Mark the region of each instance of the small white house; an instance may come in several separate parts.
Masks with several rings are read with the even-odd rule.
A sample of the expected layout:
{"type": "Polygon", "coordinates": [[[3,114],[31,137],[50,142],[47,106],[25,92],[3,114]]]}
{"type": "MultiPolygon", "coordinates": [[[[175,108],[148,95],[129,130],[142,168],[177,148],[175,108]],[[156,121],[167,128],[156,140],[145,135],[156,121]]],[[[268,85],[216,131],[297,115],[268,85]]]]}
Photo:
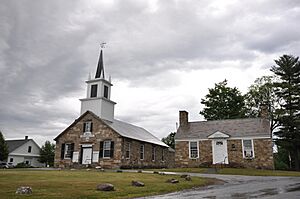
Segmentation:
{"type": "Polygon", "coordinates": [[[25,139],[13,140],[6,140],[9,150],[8,158],[7,163],[11,163],[15,166],[19,163],[23,162],[30,166],[37,167],[43,167],[44,165],[45,164],[39,162],[38,160],[40,156],[40,148],[36,142],[32,139],[28,139],[28,136],[25,136],[25,139]]]}

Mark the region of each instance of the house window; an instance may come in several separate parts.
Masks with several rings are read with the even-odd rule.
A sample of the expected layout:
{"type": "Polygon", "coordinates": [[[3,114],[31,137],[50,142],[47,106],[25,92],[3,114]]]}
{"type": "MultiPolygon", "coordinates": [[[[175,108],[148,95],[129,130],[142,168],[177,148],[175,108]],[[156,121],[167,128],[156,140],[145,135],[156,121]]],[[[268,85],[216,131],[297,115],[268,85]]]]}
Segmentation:
{"type": "Polygon", "coordinates": [[[108,99],[108,86],[104,85],[104,95],[103,96],[108,99]]]}
{"type": "Polygon", "coordinates": [[[93,85],[91,85],[91,93],[90,97],[93,98],[93,97],[97,97],[97,84],[93,85]]]}
{"type": "Polygon", "coordinates": [[[111,148],[111,141],[104,141],[103,148],[103,157],[105,158],[109,158],[110,156],[110,154],[111,150],[110,152],[111,148]]]}
{"type": "Polygon", "coordinates": [[[155,146],[152,146],[152,161],[155,161],[155,154],[156,156],[155,152],[156,154],[155,146]]]}
{"type": "Polygon", "coordinates": [[[140,147],[140,159],[143,160],[144,160],[144,144],[141,144],[140,147]]]}
{"type": "Polygon", "coordinates": [[[243,157],[247,159],[251,159],[254,158],[254,153],[253,140],[249,139],[245,140],[243,140],[243,157]]]}
{"type": "Polygon", "coordinates": [[[32,149],[32,147],[30,146],[28,146],[28,153],[31,153],[32,149]]]}
{"type": "Polygon", "coordinates": [[[162,149],[162,161],[165,161],[165,151],[166,150],[162,149]]]}
{"type": "Polygon", "coordinates": [[[199,149],[198,142],[196,141],[193,141],[189,142],[189,150],[190,158],[193,159],[198,158],[199,156],[199,152],[198,147],[199,149]]]}
{"type": "Polygon", "coordinates": [[[64,159],[71,159],[72,157],[72,156],[74,149],[74,144],[72,143],[68,143],[64,144],[65,149],[64,147],[64,159]]]}
{"type": "Polygon", "coordinates": [[[88,122],[84,122],[84,127],[83,128],[84,132],[92,132],[92,122],[90,121],[86,121],[88,122]]]}
{"type": "Polygon", "coordinates": [[[125,155],[126,159],[130,159],[130,155],[131,143],[130,142],[126,142],[125,147],[126,147],[125,150],[125,155]]]}
{"type": "Polygon", "coordinates": [[[13,162],[13,158],[10,158],[10,162],[13,162]]]}

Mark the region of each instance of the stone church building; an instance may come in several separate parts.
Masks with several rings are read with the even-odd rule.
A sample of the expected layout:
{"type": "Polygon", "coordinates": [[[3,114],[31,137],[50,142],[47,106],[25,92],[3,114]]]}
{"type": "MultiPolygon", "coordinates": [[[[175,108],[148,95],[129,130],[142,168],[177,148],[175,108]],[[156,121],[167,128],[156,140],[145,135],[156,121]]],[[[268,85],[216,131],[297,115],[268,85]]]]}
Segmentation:
{"type": "Polygon", "coordinates": [[[261,118],[230,119],[224,120],[202,121],[188,122],[188,112],[184,111],[179,111],[179,121],[180,125],[175,136],[175,165],[178,167],[188,167],[211,166],[221,164],[225,166],[232,167],[258,168],[263,169],[274,169],[273,156],[273,144],[270,131],[270,123],[267,117],[267,110],[263,108],[261,118]]]}
{"type": "Polygon", "coordinates": [[[94,79],[89,78],[86,82],[87,84],[87,93],[86,98],[80,99],[81,103],[81,115],[68,127],[54,139],[56,141],[55,162],[55,167],[67,168],[74,167],[99,166],[103,168],[153,168],[172,167],[174,164],[174,151],[152,134],[143,128],[118,120],[114,118],[114,107],[116,103],[110,99],[112,83],[110,79],[105,78],[103,62],[103,53],[101,49],[96,73],[94,79]]]}

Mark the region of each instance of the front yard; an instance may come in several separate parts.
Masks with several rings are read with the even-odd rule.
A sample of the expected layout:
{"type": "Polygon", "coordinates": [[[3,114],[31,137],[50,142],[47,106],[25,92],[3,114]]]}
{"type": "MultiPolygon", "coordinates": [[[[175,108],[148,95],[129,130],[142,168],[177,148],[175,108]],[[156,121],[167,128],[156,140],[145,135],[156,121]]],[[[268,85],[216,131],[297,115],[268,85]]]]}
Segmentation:
{"type": "Polygon", "coordinates": [[[138,197],[161,194],[171,192],[212,184],[215,180],[195,177],[192,177],[192,181],[185,181],[184,178],[180,178],[180,176],[138,173],[126,173],[106,172],[79,170],[71,171],[67,170],[57,171],[36,171],[12,169],[14,170],[0,170],[0,197],[3,198],[79,198],[129,198],[138,197]],[[115,191],[109,192],[96,191],[96,185],[102,183],[112,183],[115,187],[115,191]],[[27,196],[15,195],[16,190],[19,186],[28,186],[32,187],[33,194],[27,196]],[[145,183],[145,187],[134,187],[130,184],[132,180],[137,180],[145,183]],[[179,180],[179,183],[175,184],[166,183],[165,181],[171,178],[175,178],[179,180]]]}
{"type": "MultiPolygon", "coordinates": [[[[219,168],[216,170],[216,174],[220,174],[239,175],[258,176],[300,176],[300,172],[294,171],[271,170],[251,169],[228,168],[219,168]]],[[[158,170],[161,171],[180,172],[200,173],[206,173],[208,172],[208,168],[173,168],[175,169],[170,169],[158,170]]]]}

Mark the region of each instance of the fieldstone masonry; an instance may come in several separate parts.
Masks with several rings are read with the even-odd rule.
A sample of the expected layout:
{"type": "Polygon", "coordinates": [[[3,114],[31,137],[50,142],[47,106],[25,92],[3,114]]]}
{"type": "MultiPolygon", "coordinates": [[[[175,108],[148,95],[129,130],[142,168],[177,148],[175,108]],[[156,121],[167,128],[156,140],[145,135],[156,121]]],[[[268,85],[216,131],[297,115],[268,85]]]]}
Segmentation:
{"type": "Polygon", "coordinates": [[[121,136],[116,132],[99,119],[94,117],[92,114],[88,113],[78,120],[74,120],[76,121],[60,135],[56,141],[55,160],[55,167],[66,168],[73,168],[82,167],[86,165],[82,165],[79,158],[78,163],[74,162],[70,159],[65,159],[61,158],[61,148],[63,143],[74,143],[74,152],[78,152],[80,157],[81,149],[81,145],[86,144],[92,145],[92,151],[100,151],[100,141],[110,140],[114,142],[114,151],[113,158],[99,158],[97,162],[93,161],[91,165],[92,167],[101,166],[101,168],[143,168],[148,167],[153,168],[170,167],[174,166],[174,152],[170,152],[167,147],[162,146],[127,138],[121,136]],[[87,140],[86,137],[83,137],[83,124],[87,121],[92,121],[93,125],[92,136],[87,140]],[[130,157],[126,159],[125,152],[125,142],[129,142],[131,146],[130,149],[130,157]],[[144,158],[142,161],[140,158],[140,147],[143,143],[145,147],[144,152],[144,158]],[[152,160],[152,145],[155,149],[155,161],[152,160]],[[164,159],[162,156],[164,152],[164,159]]]}

